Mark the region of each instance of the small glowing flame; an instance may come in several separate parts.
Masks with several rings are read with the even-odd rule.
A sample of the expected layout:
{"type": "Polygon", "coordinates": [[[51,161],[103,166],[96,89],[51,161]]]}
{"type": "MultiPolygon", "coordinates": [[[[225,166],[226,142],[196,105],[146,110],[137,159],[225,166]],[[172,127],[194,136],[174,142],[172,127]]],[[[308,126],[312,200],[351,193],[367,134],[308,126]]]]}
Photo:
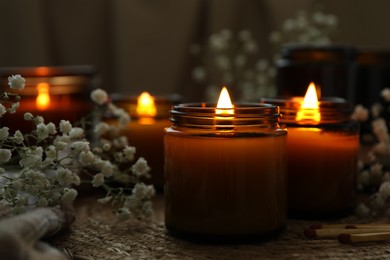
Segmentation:
{"type": "Polygon", "coordinates": [[[306,93],[300,108],[298,112],[297,111],[296,121],[302,121],[304,120],[313,121],[317,123],[321,121],[321,115],[319,111],[319,104],[315,85],[312,81],[309,86],[306,93]]]}
{"type": "Polygon", "coordinates": [[[47,83],[40,83],[37,85],[37,89],[38,95],[36,99],[36,106],[38,110],[45,110],[49,107],[50,103],[49,86],[49,84],[47,83]]]}
{"type": "Polygon", "coordinates": [[[136,111],[139,117],[152,117],[156,116],[157,112],[154,100],[154,96],[153,98],[148,92],[144,92],[138,97],[138,101],[136,111]]]}
{"type": "Polygon", "coordinates": [[[221,115],[233,115],[234,113],[234,107],[232,103],[228,92],[226,87],[222,87],[224,88],[222,89],[218,100],[216,111],[216,114],[221,115]]]}

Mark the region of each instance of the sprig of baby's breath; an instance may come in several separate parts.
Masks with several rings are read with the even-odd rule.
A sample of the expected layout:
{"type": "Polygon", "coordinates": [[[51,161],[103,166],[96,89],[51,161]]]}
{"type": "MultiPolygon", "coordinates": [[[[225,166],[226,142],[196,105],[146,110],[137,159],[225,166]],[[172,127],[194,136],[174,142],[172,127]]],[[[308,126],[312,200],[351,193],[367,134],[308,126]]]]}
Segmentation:
{"type": "Polygon", "coordinates": [[[371,195],[369,202],[365,204],[360,204],[357,209],[357,213],[361,215],[380,216],[385,215],[390,216],[390,136],[388,127],[390,122],[390,89],[386,88],[381,93],[379,101],[372,104],[369,109],[361,105],[356,106],[352,115],[353,119],[361,122],[361,144],[362,142],[361,153],[358,168],[357,184],[360,191],[365,192],[371,195]]]}
{"type": "MultiPolygon", "coordinates": [[[[130,119],[127,113],[110,102],[107,93],[101,89],[97,89],[91,92],[91,98],[95,105],[93,112],[81,120],[79,124],[72,125],[69,121],[63,120],[57,125],[51,122],[46,123],[43,117],[29,113],[24,113],[24,119],[32,123],[33,127],[32,132],[24,133],[18,130],[11,134],[7,126],[0,127],[0,202],[4,205],[10,207],[15,214],[21,213],[33,208],[59,205],[72,203],[77,196],[77,191],[74,187],[83,182],[89,183],[94,187],[102,187],[106,192],[106,196],[100,199],[99,202],[110,203],[121,221],[133,217],[140,219],[149,217],[152,213],[152,205],[150,200],[154,194],[153,186],[144,184],[140,178],[148,177],[150,168],[144,158],[139,158],[134,163],[136,148],[129,145],[126,137],[119,135],[118,127],[126,127],[130,119]],[[110,113],[118,119],[118,125],[111,125],[103,121],[105,113],[110,113]]],[[[0,111],[1,117],[6,113],[13,113],[19,105],[20,96],[8,93],[4,93],[1,100],[0,111]]],[[[19,75],[9,76],[9,84],[11,88],[20,90],[24,89],[25,79],[19,75]]]]}
{"type": "Polygon", "coordinates": [[[338,24],[338,20],[336,16],[332,14],[328,14],[322,11],[322,7],[318,6],[313,12],[308,12],[304,10],[297,12],[295,16],[284,21],[278,30],[273,31],[269,36],[269,40],[272,48],[270,58],[265,57],[258,59],[257,52],[260,47],[250,31],[248,30],[242,30],[235,34],[231,30],[227,29],[211,34],[205,43],[201,44],[195,43],[190,46],[190,51],[195,57],[199,58],[198,63],[193,69],[192,73],[193,79],[197,82],[206,86],[207,98],[211,101],[215,101],[218,96],[221,84],[225,84],[239,91],[241,101],[258,101],[262,98],[275,96],[276,92],[276,85],[275,81],[276,75],[276,62],[280,57],[280,51],[283,45],[290,43],[294,43],[324,45],[331,42],[330,36],[335,30],[338,24]]]}

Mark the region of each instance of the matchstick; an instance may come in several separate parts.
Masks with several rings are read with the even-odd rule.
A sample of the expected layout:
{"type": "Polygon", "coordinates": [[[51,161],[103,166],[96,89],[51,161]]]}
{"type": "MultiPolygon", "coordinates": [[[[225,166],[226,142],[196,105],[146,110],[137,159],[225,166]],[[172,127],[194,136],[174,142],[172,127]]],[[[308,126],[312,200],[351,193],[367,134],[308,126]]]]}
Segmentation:
{"type": "Polygon", "coordinates": [[[350,244],[364,242],[376,242],[381,241],[390,240],[390,232],[380,232],[382,233],[377,232],[379,233],[375,233],[355,234],[340,234],[338,237],[339,242],[343,244],[350,244]]]}
{"type": "MultiPolygon", "coordinates": [[[[338,235],[345,234],[361,234],[382,233],[387,231],[379,228],[377,229],[308,229],[304,231],[304,235],[308,238],[312,239],[317,238],[336,238],[340,236],[338,235]]],[[[390,233],[390,229],[388,232],[390,233]]]]}
{"type": "Polygon", "coordinates": [[[316,224],[311,226],[310,225],[310,229],[390,229],[390,224],[316,224]]]}

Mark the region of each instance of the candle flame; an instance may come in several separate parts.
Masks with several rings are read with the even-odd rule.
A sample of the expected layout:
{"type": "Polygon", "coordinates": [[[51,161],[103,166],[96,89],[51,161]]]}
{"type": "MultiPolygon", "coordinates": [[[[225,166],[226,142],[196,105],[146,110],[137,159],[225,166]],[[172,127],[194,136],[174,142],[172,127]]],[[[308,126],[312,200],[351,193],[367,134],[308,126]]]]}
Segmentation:
{"type": "Polygon", "coordinates": [[[138,100],[136,111],[139,117],[152,117],[156,116],[157,112],[154,100],[154,97],[149,94],[148,92],[144,92],[138,97],[137,101],[138,100]]]}
{"type": "Polygon", "coordinates": [[[224,88],[222,89],[218,100],[216,111],[216,114],[221,115],[230,115],[234,114],[234,107],[232,103],[228,92],[226,87],[222,87],[224,88]]]}
{"type": "Polygon", "coordinates": [[[308,88],[300,108],[298,112],[297,111],[296,121],[300,122],[301,121],[305,120],[312,121],[316,123],[320,122],[321,120],[321,115],[319,111],[319,105],[315,84],[311,82],[308,88]]]}
{"type": "Polygon", "coordinates": [[[36,106],[38,110],[45,110],[49,107],[50,103],[49,86],[49,84],[47,83],[40,83],[37,85],[37,89],[38,95],[36,99],[36,106]]]}

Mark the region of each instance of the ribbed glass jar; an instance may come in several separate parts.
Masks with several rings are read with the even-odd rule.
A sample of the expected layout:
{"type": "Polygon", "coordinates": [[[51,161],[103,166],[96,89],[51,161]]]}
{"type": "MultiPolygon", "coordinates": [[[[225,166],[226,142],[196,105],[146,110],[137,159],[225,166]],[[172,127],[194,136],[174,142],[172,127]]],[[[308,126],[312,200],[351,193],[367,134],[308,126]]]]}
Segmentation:
{"type": "Polygon", "coordinates": [[[277,106],[262,104],[237,104],[233,109],[220,109],[225,111],[217,115],[215,105],[204,104],[182,104],[173,107],[171,111],[173,125],[165,130],[165,222],[167,230],[172,234],[189,239],[205,241],[231,241],[264,238],[275,234],[283,229],[286,224],[286,194],[285,153],[286,131],[278,126],[280,114],[277,106]]]}
{"type": "Polygon", "coordinates": [[[320,123],[309,120],[296,121],[296,115],[300,108],[301,99],[297,98],[289,99],[266,99],[262,101],[280,106],[282,116],[280,125],[287,128],[288,132],[287,148],[288,196],[288,206],[289,216],[303,218],[321,218],[338,216],[351,212],[355,206],[356,196],[356,177],[359,142],[359,127],[357,122],[350,120],[352,105],[341,98],[332,98],[319,100],[319,112],[321,116],[320,123]]]}

